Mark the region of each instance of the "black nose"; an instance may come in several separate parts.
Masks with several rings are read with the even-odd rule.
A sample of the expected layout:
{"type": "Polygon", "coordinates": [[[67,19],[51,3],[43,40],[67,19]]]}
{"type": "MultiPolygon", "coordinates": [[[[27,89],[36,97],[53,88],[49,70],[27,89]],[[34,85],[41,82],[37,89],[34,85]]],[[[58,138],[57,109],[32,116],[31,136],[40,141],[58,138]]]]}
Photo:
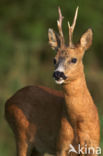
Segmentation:
{"type": "Polygon", "coordinates": [[[53,77],[57,80],[60,80],[58,79],[63,78],[65,81],[66,77],[63,72],[56,71],[53,73],[53,77]]]}

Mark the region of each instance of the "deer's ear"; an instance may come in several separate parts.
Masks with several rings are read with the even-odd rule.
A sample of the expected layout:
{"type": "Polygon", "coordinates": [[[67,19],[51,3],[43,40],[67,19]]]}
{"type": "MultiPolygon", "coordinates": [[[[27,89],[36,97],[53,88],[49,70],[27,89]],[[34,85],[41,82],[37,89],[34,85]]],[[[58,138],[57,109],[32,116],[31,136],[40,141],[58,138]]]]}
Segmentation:
{"type": "Polygon", "coordinates": [[[91,46],[92,42],[92,38],[93,34],[92,29],[88,29],[82,36],[80,40],[80,46],[86,50],[91,46]]]}
{"type": "Polygon", "coordinates": [[[53,30],[54,29],[49,29],[48,32],[48,37],[50,46],[51,44],[52,49],[57,50],[58,49],[60,44],[59,37],[53,30]]]}

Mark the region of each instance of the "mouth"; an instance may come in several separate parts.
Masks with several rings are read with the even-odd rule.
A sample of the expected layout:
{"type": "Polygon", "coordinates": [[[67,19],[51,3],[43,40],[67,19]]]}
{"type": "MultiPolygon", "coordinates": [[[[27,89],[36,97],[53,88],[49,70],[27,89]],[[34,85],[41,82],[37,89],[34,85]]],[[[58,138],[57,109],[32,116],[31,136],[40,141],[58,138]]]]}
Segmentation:
{"type": "Polygon", "coordinates": [[[63,84],[64,83],[64,79],[61,78],[58,80],[55,79],[55,82],[58,84],[63,84]]]}

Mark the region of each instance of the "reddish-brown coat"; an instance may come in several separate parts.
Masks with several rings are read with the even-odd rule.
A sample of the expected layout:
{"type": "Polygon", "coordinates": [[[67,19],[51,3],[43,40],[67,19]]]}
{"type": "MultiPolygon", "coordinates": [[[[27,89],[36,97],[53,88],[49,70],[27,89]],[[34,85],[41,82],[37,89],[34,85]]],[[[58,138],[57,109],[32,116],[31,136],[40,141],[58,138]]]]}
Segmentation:
{"type": "Polygon", "coordinates": [[[68,119],[64,112],[64,100],[62,92],[57,91],[52,89],[40,86],[40,87],[33,86],[29,86],[24,88],[19,91],[12,97],[8,100],[5,106],[5,115],[7,120],[11,126],[14,132],[16,140],[18,156],[26,156],[26,155],[30,150],[29,154],[32,151],[37,154],[49,153],[53,154],[60,150],[64,148],[69,149],[69,144],[72,143],[73,139],[73,131],[71,126],[68,121],[68,119]],[[60,139],[61,144],[58,145],[57,142],[58,139],[60,139]],[[60,132],[61,128],[60,128],[62,124],[63,126],[62,133],[60,132]]]}

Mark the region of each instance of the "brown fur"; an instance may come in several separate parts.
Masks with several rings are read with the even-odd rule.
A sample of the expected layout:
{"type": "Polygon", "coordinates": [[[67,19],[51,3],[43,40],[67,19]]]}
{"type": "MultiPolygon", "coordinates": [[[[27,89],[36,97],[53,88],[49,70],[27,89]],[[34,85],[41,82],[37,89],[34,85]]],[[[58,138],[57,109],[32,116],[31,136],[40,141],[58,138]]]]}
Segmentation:
{"type": "Polygon", "coordinates": [[[30,86],[22,89],[19,91],[12,97],[6,102],[5,109],[5,114],[6,118],[14,132],[15,136],[16,139],[18,156],[24,156],[29,155],[33,150],[34,155],[40,155],[46,153],[55,154],[65,150],[67,151],[69,148],[69,144],[72,143],[73,139],[73,131],[71,126],[68,121],[68,117],[65,115],[64,110],[65,112],[64,105],[64,100],[62,92],[57,91],[44,87],[39,86],[39,87],[34,86],[30,86]],[[62,144],[58,145],[57,143],[58,138],[62,144]],[[60,131],[61,129],[61,124],[62,126],[62,131],[60,131]]]}

